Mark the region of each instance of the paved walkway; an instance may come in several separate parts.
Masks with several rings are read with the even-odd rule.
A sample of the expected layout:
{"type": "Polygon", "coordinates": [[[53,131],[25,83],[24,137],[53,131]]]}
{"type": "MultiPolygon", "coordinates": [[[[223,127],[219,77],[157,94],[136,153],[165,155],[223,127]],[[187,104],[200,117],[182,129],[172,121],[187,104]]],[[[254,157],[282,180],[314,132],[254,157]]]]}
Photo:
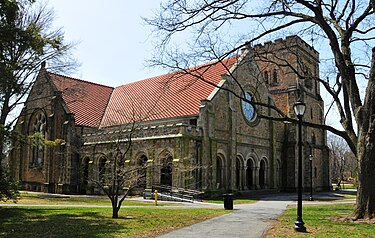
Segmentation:
{"type": "MultiPolygon", "coordinates": [[[[256,238],[261,237],[273,220],[280,216],[287,207],[289,205],[295,205],[296,195],[290,194],[278,194],[262,198],[259,202],[252,204],[234,205],[234,212],[199,223],[173,231],[169,233],[159,236],[159,238],[175,238],[179,237],[190,238],[195,238],[199,237],[204,238],[222,238],[226,237],[235,238],[243,237],[250,238],[256,238]]],[[[318,204],[329,203],[333,203],[325,200],[340,199],[339,197],[335,197],[335,193],[324,193],[317,195],[315,195],[319,202],[305,202],[302,204],[320,203],[318,204]],[[321,202],[323,200],[326,202],[321,202]]],[[[308,198],[307,195],[304,199],[308,198]]]]}

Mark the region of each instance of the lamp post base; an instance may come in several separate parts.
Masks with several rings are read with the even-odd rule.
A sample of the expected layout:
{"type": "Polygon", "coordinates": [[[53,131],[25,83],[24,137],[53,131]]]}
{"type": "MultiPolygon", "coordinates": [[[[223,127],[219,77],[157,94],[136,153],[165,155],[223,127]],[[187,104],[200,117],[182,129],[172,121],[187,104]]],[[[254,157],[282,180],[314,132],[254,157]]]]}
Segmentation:
{"type": "Polygon", "coordinates": [[[309,201],[314,201],[313,197],[311,196],[310,195],[309,201]]]}
{"type": "Polygon", "coordinates": [[[304,226],[304,222],[302,221],[297,221],[299,220],[295,221],[295,224],[294,229],[298,232],[306,232],[306,227],[304,226]]]}

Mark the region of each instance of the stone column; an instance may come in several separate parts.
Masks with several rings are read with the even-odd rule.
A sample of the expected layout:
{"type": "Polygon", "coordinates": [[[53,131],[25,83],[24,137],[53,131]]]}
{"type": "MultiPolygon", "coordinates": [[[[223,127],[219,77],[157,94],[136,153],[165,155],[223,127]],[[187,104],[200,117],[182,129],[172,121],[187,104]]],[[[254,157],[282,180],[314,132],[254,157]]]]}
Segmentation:
{"type": "Polygon", "coordinates": [[[266,189],[270,188],[270,180],[269,175],[270,175],[269,171],[270,169],[269,167],[265,167],[264,176],[265,176],[264,181],[265,179],[265,184],[264,188],[266,189]]]}
{"type": "Polygon", "coordinates": [[[243,165],[240,170],[240,178],[241,178],[240,182],[241,190],[245,190],[246,178],[246,166],[243,165]]]}
{"type": "Polygon", "coordinates": [[[259,167],[253,167],[252,171],[253,173],[253,183],[254,189],[260,189],[259,182],[259,167]]]}

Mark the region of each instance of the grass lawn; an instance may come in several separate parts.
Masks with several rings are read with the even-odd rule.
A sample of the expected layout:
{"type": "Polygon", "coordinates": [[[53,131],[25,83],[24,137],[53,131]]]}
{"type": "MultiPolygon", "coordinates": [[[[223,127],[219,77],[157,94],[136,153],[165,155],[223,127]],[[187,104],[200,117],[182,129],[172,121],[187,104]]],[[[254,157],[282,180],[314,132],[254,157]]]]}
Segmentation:
{"type": "Polygon", "coordinates": [[[303,206],[303,220],[307,229],[307,233],[299,233],[294,231],[294,222],[296,219],[296,208],[290,208],[280,217],[277,220],[265,236],[266,238],[281,237],[323,237],[321,238],[330,237],[334,238],[341,237],[375,237],[375,224],[361,224],[360,222],[344,221],[337,221],[336,217],[344,218],[349,216],[353,211],[353,205],[349,204],[334,204],[330,205],[303,206]]]}
{"type": "Polygon", "coordinates": [[[229,211],[222,209],[179,209],[127,208],[120,210],[120,219],[110,219],[112,212],[110,208],[93,208],[81,207],[75,208],[71,207],[67,208],[49,207],[0,207],[0,237],[24,238],[27,237],[153,237],[174,229],[192,224],[197,222],[228,213],[229,211]]]}
{"type": "MultiPolygon", "coordinates": [[[[20,198],[17,202],[17,204],[27,204],[50,205],[86,205],[107,206],[111,206],[111,203],[108,197],[104,196],[97,196],[93,197],[87,196],[79,197],[81,196],[58,196],[54,197],[49,194],[38,193],[20,192],[20,198]]],[[[154,206],[154,200],[134,201],[125,199],[123,203],[124,206],[154,206]]],[[[165,203],[159,202],[157,206],[162,206],[179,205],[176,203],[165,203]]],[[[5,203],[0,201],[0,204],[8,204],[13,203],[10,201],[5,203]]]]}
{"type": "MultiPolygon", "coordinates": [[[[341,188],[339,188],[344,190],[347,189],[356,189],[357,187],[352,183],[343,183],[342,181],[341,186],[341,188]]],[[[337,184],[332,184],[333,190],[334,190],[338,187],[337,184]]]]}
{"type": "MultiPolygon", "coordinates": [[[[259,200],[249,199],[234,199],[233,202],[233,204],[249,204],[257,202],[259,200]]],[[[213,199],[209,200],[204,200],[204,202],[211,203],[220,204],[224,204],[224,203],[223,199],[213,199]]]]}

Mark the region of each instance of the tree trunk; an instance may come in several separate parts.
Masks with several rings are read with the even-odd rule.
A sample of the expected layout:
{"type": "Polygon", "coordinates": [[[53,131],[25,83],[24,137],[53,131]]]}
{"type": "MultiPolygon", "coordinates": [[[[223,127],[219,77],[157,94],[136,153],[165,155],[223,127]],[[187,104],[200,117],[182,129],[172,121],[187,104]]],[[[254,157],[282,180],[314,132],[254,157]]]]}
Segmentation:
{"type": "Polygon", "coordinates": [[[364,135],[358,138],[358,151],[359,169],[358,186],[357,201],[354,215],[356,219],[369,218],[373,218],[375,214],[375,156],[375,133],[363,133],[364,135]]]}
{"type": "Polygon", "coordinates": [[[8,116],[10,111],[9,104],[10,98],[9,93],[5,93],[5,94],[2,98],[3,101],[2,106],[0,113],[0,126],[3,128],[0,128],[0,178],[3,178],[4,174],[3,170],[2,163],[5,158],[5,156],[3,153],[4,147],[5,149],[6,135],[7,131],[6,133],[7,128],[5,127],[6,125],[6,120],[8,116]]]}
{"type": "Polygon", "coordinates": [[[356,219],[369,218],[373,218],[375,214],[375,141],[375,46],[372,50],[372,61],[369,80],[366,90],[366,95],[364,104],[360,110],[359,114],[358,127],[357,156],[359,165],[358,188],[356,208],[354,214],[356,219]]]}
{"type": "Polygon", "coordinates": [[[119,209],[117,209],[117,204],[113,203],[112,204],[112,218],[118,218],[118,213],[119,209]]]}

